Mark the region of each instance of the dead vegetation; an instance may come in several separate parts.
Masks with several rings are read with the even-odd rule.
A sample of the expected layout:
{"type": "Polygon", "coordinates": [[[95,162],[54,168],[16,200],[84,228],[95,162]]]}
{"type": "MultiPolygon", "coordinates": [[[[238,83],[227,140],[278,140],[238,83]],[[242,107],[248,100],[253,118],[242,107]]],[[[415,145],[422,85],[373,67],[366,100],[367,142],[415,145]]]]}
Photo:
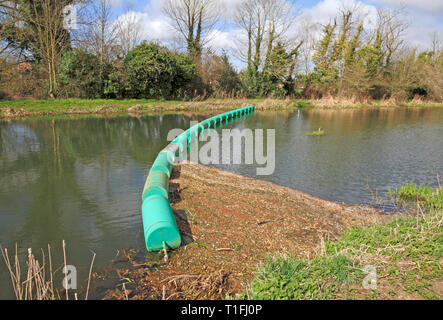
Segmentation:
{"type": "Polygon", "coordinates": [[[327,95],[321,98],[311,98],[309,101],[312,107],[323,109],[357,108],[366,107],[378,108],[379,107],[404,107],[427,106],[431,107],[434,106],[442,106],[442,103],[423,98],[422,96],[416,95],[412,100],[408,101],[394,97],[384,98],[378,101],[373,100],[369,97],[363,96],[337,96],[327,95]]]}
{"type": "MultiPolygon", "coordinates": [[[[31,248],[28,248],[27,253],[26,267],[22,267],[19,255],[19,251],[16,244],[15,251],[11,259],[8,249],[0,247],[0,251],[10,278],[13,291],[17,300],[70,300],[70,294],[67,287],[63,290],[58,289],[54,284],[57,271],[65,270],[67,266],[66,259],[66,244],[64,239],[62,243],[63,253],[63,264],[60,268],[53,265],[51,246],[49,244],[46,251],[41,248],[41,260],[37,259],[31,248]]],[[[86,291],[85,300],[88,300],[88,297],[93,267],[96,255],[93,251],[93,256],[90,268],[89,276],[86,291]]],[[[71,298],[78,300],[78,296],[75,292],[71,298]]]]}

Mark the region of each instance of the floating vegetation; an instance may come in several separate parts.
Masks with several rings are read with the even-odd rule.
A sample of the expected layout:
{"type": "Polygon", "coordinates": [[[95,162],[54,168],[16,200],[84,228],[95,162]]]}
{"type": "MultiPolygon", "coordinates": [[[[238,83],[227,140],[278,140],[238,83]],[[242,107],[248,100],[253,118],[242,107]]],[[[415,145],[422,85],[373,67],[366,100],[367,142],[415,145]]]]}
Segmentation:
{"type": "Polygon", "coordinates": [[[306,135],[311,136],[323,136],[325,133],[323,129],[321,128],[320,127],[317,131],[307,132],[306,135]]]}

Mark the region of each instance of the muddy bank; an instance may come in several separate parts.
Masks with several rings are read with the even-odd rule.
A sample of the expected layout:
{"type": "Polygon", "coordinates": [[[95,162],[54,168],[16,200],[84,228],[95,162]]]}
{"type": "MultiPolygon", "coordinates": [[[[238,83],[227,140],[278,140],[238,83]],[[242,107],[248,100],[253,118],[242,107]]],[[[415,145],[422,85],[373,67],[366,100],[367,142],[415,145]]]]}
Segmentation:
{"type": "Polygon", "coordinates": [[[166,264],[161,254],[147,254],[131,250],[124,253],[132,263],[132,267],[118,270],[122,278],[126,278],[126,291],[109,290],[106,299],[125,299],[127,294],[129,299],[223,299],[228,295],[234,295],[242,291],[253,276],[253,271],[265,256],[274,254],[295,255],[306,258],[312,257],[321,250],[323,241],[337,239],[349,226],[362,226],[379,222],[388,218],[373,208],[344,205],[321,200],[292,189],[195,164],[185,164],[175,167],[171,181],[170,198],[183,239],[184,244],[180,249],[169,253],[169,259],[166,264]]]}

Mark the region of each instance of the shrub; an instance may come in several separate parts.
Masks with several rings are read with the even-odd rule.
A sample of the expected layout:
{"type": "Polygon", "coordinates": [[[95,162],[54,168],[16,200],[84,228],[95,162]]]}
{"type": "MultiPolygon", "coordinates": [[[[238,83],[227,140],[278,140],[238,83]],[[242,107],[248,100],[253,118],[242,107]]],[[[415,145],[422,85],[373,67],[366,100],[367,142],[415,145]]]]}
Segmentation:
{"type": "Polygon", "coordinates": [[[104,75],[103,70],[100,66],[99,59],[95,56],[81,49],[74,49],[64,53],[60,66],[59,73],[59,77],[61,81],[61,85],[60,94],[65,97],[86,98],[90,99],[94,98],[98,98],[102,96],[103,79],[104,75]]]}
{"type": "Polygon", "coordinates": [[[171,98],[183,96],[187,90],[190,90],[189,84],[196,76],[196,69],[190,58],[184,55],[172,52],[163,47],[154,43],[143,42],[129,53],[125,61],[125,69],[127,73],[127,86],[128,94],[134,98],[171,98]]]}

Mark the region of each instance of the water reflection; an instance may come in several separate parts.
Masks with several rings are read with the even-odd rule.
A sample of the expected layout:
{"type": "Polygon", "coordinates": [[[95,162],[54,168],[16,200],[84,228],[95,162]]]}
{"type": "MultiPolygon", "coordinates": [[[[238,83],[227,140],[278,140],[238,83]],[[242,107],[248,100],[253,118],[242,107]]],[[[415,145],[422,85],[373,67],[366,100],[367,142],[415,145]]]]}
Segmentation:
{"type": "MultiPolygon", "coordinates": [[[[318,110],[305,111],[301,113],[256,113],[237,126],[240,129],[245,127],[258,128],[276,128],[276,170],[273,175],[260,178],[303,191],[324,199],[349,203],[373,203],[375,194],[383,198],[388,188],[408,182],[437,185],[437,175],[443,173],[443,108],[419,108],[415,109],[397,108],[384,109],[318,110]],[[327,135],[320,137],[307,136],[306,133],[322,127],[327,135]]],[[[231,166],[217,165],[216,167],[231,170],[244,175],[255,177],[255,167],[247,166],[231,166]]]]}
{"type": "MultiPolygon", "coordinates": [[[[44,248],[51,243],[56,260],[61,258],[61,240],[66,240],[68,248],[68,262],[78,266],[86,266],[90,261],[90,250],[97,252],[97,264],[107,264],[119,249],[139,244],[141,237],[140,195],[149,169],[157,154],[165,145],[169,129],[188,127],[191,118],[183,115],[168,115],[137,118],[126,117],[111,119],[90,118],[79,120],[31,120],[6,123],[0,121],[0,245],[12,249],[16,242],[23,253],[28,248],[44,248]]],[[[3,263],[0,263],[0,281],[1,287],[7,281],[3,263]]],[[[1,289],[0,298],[5,297],[5,292],[1,289]]]]}

